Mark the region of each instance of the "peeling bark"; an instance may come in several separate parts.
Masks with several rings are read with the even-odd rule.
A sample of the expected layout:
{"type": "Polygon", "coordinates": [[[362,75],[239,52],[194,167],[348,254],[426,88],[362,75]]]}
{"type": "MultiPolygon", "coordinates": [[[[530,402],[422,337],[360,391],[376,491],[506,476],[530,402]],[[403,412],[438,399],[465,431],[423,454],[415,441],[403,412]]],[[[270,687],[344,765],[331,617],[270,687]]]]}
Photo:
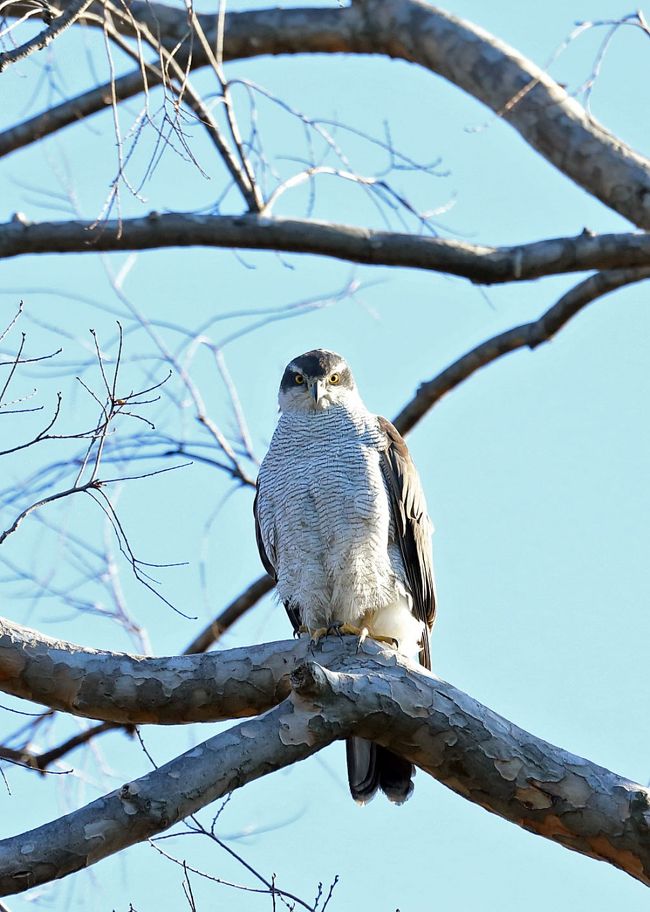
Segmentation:
{"type": "Polygon", "coordinates": [[[240,718],[260,714],[276,704],[289,693],[288,675],[307,656],[307,641],[277,643],[203,654],[156,658],[95,650],[55,639],[0,618],[0,691],[82,717],[128,724],[174,724],[240,718]]]}
{"type": "MultiPolygon", "coordinates": [[[[283,731],[290,726],[291,705],[281,704],[261,719],[247,721],[201,744],[146,776],[130,782],[79,810],[22,835],[0,841],[0,895],[10,895],[70,874],[163,831],[207,804],[268,773],[303,759],[329,743],[323,734],[310,744],[302,740],[291,746],[283,741],[283,731]]],[[[336,738],[334,725],[329,727],[329,740],[336,738]]]]}
{"type": "Polygon", "coordinates": [[[463,797],[516,824],[578,852],[614,865],[650,885],[650,790],[531,735],[452,686],[386,648],[368,641],[358,653],[356,638],[327,638],[311,651],[306,641],[270,644],[212,654],[212,670],[218,678],[223,669],[245,675],[233,679],[229,698],[210,716],[203,664],[209,656],[150,659],[85,650],[7,624],[0,645],[0,689],[16,694],[39,688],[40,700],[49,693],[44,676],[48,668],[55,683],[48,688],[57,709],[65,697],[74,713],[86,714],[89,706],[74,695],[82,692],[83,667],[99,682],[104,664],[105,705],[113,712],[156,716],[159,721],[173,722],[172,708],[158,702],[158,693],[180,674],[183,706],[199,705],[198,718],[223,718],[227,702],[241,713],[253,711],[251,693],[256,693],[258,706],[269,706],[288,694],[278,706],[211,739],[164,766],[69,815],[30,832],[0,841],[0,894],[7,895],[70,873],[164,830],[201,807],[248,782],[307,757],[333,741],[353,733],[374,740],[405,757],[463,797]],[[118,662],[117,686],[108,678],[118,662]],[[233,694],[248,689],[250,695],[237,701],[233,694]],[[120,686],[137,672],[136,685],[120,686]]]}

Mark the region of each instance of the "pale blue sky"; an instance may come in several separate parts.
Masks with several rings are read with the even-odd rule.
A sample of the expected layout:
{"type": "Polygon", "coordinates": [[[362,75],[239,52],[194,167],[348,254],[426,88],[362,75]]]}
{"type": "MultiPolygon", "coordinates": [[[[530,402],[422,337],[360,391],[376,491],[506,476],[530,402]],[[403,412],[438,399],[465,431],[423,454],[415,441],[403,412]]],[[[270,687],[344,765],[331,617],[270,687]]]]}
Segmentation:
{"type": "MultiPolygon", "coordinates": [[[[518,352],[482,371],[436,406],[409,437],[436,527],[434,553],[441,609],[431,645],[435,672],[534,734],[644,784],[650,776],[645,645],[650,635],[648,541],[650,438],[648,427],[650,314],[647,282],[595,303],[537,352],[518,352]]],[[[223,836],[252,832],[231,844],[253,865],[305,899],[340,874],[331,910],[494,910],[642,910],[646,889],[620,872],[526,833],[456,796],[420,772],[409,804],[397,809],[381,799],[359,810],[346,793],[343,746],[338,744],[298,767],[266,778],[236,794],[223,815],[223,836]]],[[[293,356],[316,345],[336,349],[348,357],[368,406],[392,418],[417,387],[477,342],[542,312],[582,277],[574,276],[482,291],[464,281],[421,272],[357,267],[327,259],[207,250],[175,250],[140,254],[124,283],[125,294],[149,318],[197,325],[217,313],[284,305],[337,292],[353,278],[363,285],[357,297],[257,330],[224,348],[260,457],[275,426],[276,391],[283,366],[293,356]]],[[[317,56],[243,61],[229,66],[229,75],[252,79],[313,117],[336,118],[380,137],[388,120],[396,147],[420,161],[440,160],[444,178],[396,177],[424,209],[457,202],[440,220],[441,233],[487,243],[515,243],[581,232],[628,230],[628,225],[552,169],[511,129],[453,86],[401,62],[317,56]]],[[[188,560],[190,567],[163,571],[165,596],[197,621],[184,620],[136,584],[122,567],[129,609],[149,629],[152,651],[166,655],[180,650],[210,617],[260,573],[247,489],[228,498],[205,539],[204,526],[230,487],[222,474],[197,464],[172,475],[134,483],[121,492],[120,513],[138,556],[154,562],[188,560]],[[207,564],[207,603],[198,577],[201,556],[207,564]]],[[[91,325],[105,341],[114,335],[114,316],[58,294],[84,295],[123,314],[97,258],[47,256],[1,262],[0,325],[24,298],[24,326],[35,349],[65,345],[64,358],[79,361],[91,325]],[[31,318],[53,324],[47,331],[29,323],[31,318]]],[[[73,187],[84,218],[98,215],[116,167],[111,118],[106,114],[5,159],[0,170],[1,220],[20,209],[33,219],[67,217],[44,207],[43,188],[73,187]]],[[[0,786],[0,835],[9,835],[79,806],[149,768],[141,750],[121,735],[107,735],[92,753],[67,758],[80,776],[45,777],[7,769],[11,796],[0,786]]],[[[42,891],[39,902],[48,909],[148,910],[183,907],[180,870],[143,845],[42,891]]],[[[452,7],[543,65],[577,21],[615,18],[631,12],[620,0],[535,4],[459,2],[452,7]]],[[[646,35],[624,28],[611,45],[592,97],[593,114],[625,141],[647,154],[650,69],[646,35]]],[[[208,207],[219,195],[223,174],[209,144],[193,129],[193,147],[211,180],[169,153],[144,189],[146,205],[124,197],[124,212],[208,207]]],[[[3,614],[52,634],[101,648],[136,649],[124,631],[103,618],[74,612],[54,599],[18,599],[20,586],[3,588],[3,614]]],[[[70,93],[89,84],[82,40],[70,32],[48,52],[3,74],[2,127],[40,109],[47,101],[46,82],[33,98],[42,60],[56,60],[70,93]]],[[[34,520],[7,542],[5,554],[66,585],[73,577],[62,565],[66,543],[53,543],[34,520]]],[[[315,217],[381,226],[378,216],[358,190],[325,177],[315,217]]],[[[287,616],[269,597],[223,639],[223,648],[288,636],[287,616]]],[[[198,836],[164,842],[164,848],[219,877],[253,885],[244,869],[198,836]]],[[[574,88],[589,77],[602,29],[576,40],[550,72],[574,88]]],[[[144,729],[144,740],[159,764],[214,732],[216,727],[144,729]]],[[[199,909],[268,910],[271,900],[192,879],[199,909]]],[[[194,373],[214,419],[230,430],[232,418],[211,358],[199,352],[194,373]]],[[[77,429],[89,406],[66,379],[25,378],[46,404],[64,388],[66,428],[77,429]]],[[[259,118],[270,155],[294,154],[300,131],[264,105],[259,118]]],[[[83,537],[101,540],[102,526],[91,504],[69,500],[52,517],[83,537]]],[[[66,451],[64,445],[5,467],[2,486],[66,451]]],[[[381,161],[344,133],[338,137],[361,171],[381,161]]],[[[126,358],[154,350],[141,331],[127,336],[126,358]]],[[[153,363],[144,361],[125,364],[125,386],[136,386],[153,363]]],[[[135,181],[154,141],[145,138],[131,165],[135,181]]],[[[107,70],[101,41],[86,42],[101,75],[107,70]]],[[[297,192],[277,212],[302,215],[303,196],[297,192]]],[[[215,342],[253,318],[211,329],[215,342]]],[[[9,902],[12,912],[33,908],[33,894],[9,902]]],[[[150,416],[163,428],[172,424],[161,405],[150,416]]],[[[17,718],[0,710],[2,729],[13,730],[17,718]]],[[[114,254],[105,260],[118,272],[128,257],[114,254]]],[[[16,513],[13,505],[1,512],[3,529],[16,513]]],[[[194,79],[207,92],[214,90],[206,73],[194,79]]],[[[168,344],[178,345],[178,334],[161,329],[168,344]]]]}

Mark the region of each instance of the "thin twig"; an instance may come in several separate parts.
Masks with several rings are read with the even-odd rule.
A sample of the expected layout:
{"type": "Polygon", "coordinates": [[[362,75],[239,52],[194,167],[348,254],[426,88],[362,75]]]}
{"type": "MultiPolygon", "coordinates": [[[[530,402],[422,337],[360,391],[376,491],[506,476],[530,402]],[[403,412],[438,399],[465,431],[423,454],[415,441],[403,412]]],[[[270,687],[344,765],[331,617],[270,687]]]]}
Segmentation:
{"type": "Polygon", "coordinates": [[[57,37],[74,23],[85,11],[94,0],[77,0],[69,6],[67,10],[42,32],[23,44],[9,51],[0,53],[0,74],[10,65],[24,59],[34,52],[45,48],[57,37]]]}
{"type": "Polygon", "coordinates": [[[4,339],[11,330],[21,316],[23,312],[23,302],[22,299],[19,303],[18,310],[4,330],[0,334],[0,343],[4,339]]]}
{"type": "Polygon", "coordinates": [[[223,56],[223,11],[219,15],[217,41],[217,57],[215,55],[193,6],[192,0],[186,0],[186,6],[191,25],[198,38],[203,51],[219,82],[228,125],[232,141],[237,151],[241,166],[233,176],[243,193],[245,185],[248,191],[244,194],[251,212],[262,212],[264,208],[264,202],[259,189],[252,166],[246,154],[239,129],[229,86],[224,73],[222,64],[223,56]]]}
{"type": "Polygon", "coordinates": [[[184,654],[198,654],[207,651],[224,633],[265,595],[273,589],[275,584],[271,577],[266,574],[252,583],[234,600],[202,631],[198,634],[184,650],[184,654]]]}

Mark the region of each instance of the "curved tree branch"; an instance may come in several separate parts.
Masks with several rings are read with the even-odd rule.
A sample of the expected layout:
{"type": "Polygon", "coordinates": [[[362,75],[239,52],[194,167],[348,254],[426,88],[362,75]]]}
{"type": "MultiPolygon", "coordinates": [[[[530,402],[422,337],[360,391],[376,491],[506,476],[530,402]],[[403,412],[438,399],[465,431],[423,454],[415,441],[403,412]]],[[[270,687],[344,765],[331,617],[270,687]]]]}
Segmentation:
{"type": "Polygon", "coordinates": [[[606,205],[640,227],[650,228],[650,160],[632,150],[601,125],[546,72],[487,31],[419,0],[370,0],[367,4],[368,19],[381,37],[387,53],[416,63],[439,74],[483,103],[517,130],[532,147],[556,168],[606,205]]]}
{"type": "Polygon", "coordinates": [[[148,775],[132,782],[81,809],[23,835],[0,841],[0,895],[10,895],[72,873],[165,830],[212,801],[274,770],[290,765],[312,754],[337,736],[332,729],[312,744],[304,742],[293,745],[283,743],[282,735],[288,708],[282,703],[260,720],[248,721],[208,740],[148,775]]]}
{"type": "Polygon", "coordinates": [[[394,424],[402,434],[407,434],[441,398],[482,368],[505,355],[522,348],[534,349],[548,341],[582,309],[596,299],[624,286],[650,278],[650,267],[609,270],[595,274],[571,289],[537,320],[512,328],[485,341],[461,357],[431,380],[420,385],[415,396],[394,419],[394,424]]]}
{"type": "MultiPolygon", "coordinates": [[[[226,14],[223,55],[224,61],[265,54],[334,53],[381,54],[410,61],[440,75],[473,96],[509,122],[534,149],[577,184],[639,227],[650,228],[650,161],[625,145],[597,122],[560,85],[536,65],[486,31],[419,0],[361,0],[343,9],[274,9],[226,14]]],[[[187,14],[160,4],[133,3],[129,6],[134,19],[142,21],[171,48],[188,38],[187,14]]],[[[37,124],[33,118],[31,128],[39,136],[72,121],[59,113],[56,117],[37,124]]],[[[12,143],[0,136],[0,149],[17,148],[19,134],[24,142],[29,133],[25,123],[15,128],[12,143]]],[[[135,72],[127,76],[128,84],[120,85],[118,98],[126,98],[140,90],[135,72]]],[[[81,105],[69,104],[78,117],[94,112],[87,92],[81,105]]],[[[19,2],[9,6],[4,15],[20,15],[26,4],[19,2]]],[[[104,107],[105,88],[93,97],[94,111],[104,107]]],[[[214,35],[214,16],[200,22],[209,36],[214,35]]],[[[200,52],[192,62],[193,67],[207,62],[200,52]]],[[[127,34],[134,31],[127,21],[121,26],[127,34]]]]}
{"type": "Polygon", "coordinates": [[[650,235],[630,233],[597,235],[584,233],[574,237],[556,238],[508,247],[477,245],[461,241],[377,230],[310,220],[250,215],[222,216],[153,212],[143,218],[111,220],[99,224],[90,221],[30,222],[21,217],[0,225],[0,259],[30,254],[121,251],[193,246],[269,250],[320,255],[365,264],[416,268],[461,276],[479,284],[491,284],[528,280],[550,275],[598,269],[650,266],[650,235]]]}
{"type": "MultiPolygon", "coordinates": [[[[360,655],[354,638],[343,644],[332,638],[317,649],[318,658],[327,668],[310,660],[293,666],[290,697],[260,718],[245,722],[201,744],[166,765],[75,812],[25,834],[0,841],[0,895],[14,893],[68,874],[166,829],[217,798],[275,770],[305,758],[353,731],[396,751],[464,797],[529,830],[589,856],[611,863],[650,885],[650,791],[589,762],[538,739],[416,665],[375,643],[366,643],[360,655]]],[[[291,654],[304,656],[304,643],[295,643],[291,654]]],[[[267,647],[253,647],[249,652],[258,654],[267,647]]]]}

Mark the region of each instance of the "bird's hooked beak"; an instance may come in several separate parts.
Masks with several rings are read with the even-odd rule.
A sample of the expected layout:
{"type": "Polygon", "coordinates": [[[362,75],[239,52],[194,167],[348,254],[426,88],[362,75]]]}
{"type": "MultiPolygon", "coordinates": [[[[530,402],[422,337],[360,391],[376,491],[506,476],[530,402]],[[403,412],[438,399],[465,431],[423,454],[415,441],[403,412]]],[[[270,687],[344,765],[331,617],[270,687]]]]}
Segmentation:
{"type": "Polygon", "coordinates": [[[315,405],[318,406],[325,392],[325,383],[322,379],[312,380],[309,386],[309,391],[315,405]]]}

